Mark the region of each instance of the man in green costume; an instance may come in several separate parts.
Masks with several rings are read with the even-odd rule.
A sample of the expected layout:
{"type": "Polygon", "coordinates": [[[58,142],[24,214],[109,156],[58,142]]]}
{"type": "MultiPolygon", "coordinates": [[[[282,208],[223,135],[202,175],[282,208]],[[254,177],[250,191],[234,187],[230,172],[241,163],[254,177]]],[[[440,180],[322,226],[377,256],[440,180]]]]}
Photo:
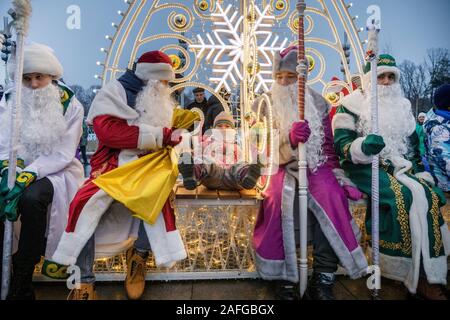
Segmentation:
{"type": "MultiPolygon", "coordinates": [[[[342,167],[350,178],[362,192],[371,195],[372,159],[374,155],[380,154],[379,192],[380,197],[380,265],[383,276],[403,282],[411,294],[416,294],[427,299],[447,299],[443,285],[446,285],[447,267],[447,259],[450,249],[450,239],[448,227],[444,222],[440,209],[445,204],[446,200],[441,191],[435,186],[435,182],[429,172],[424,172],[419,153],[419,141],[415,128],[415,120],[411,110],[411,104],[403,95],[399,84],[400,72],[393,57],[389,55],[380,55],[377,68],[378,86],[379,135],[371,134],[370,77],[371,73],[370,64],[366,65],[362,88],[344,98],[333,120],[333,126],[335,147],[340,159],[342,167]]],[[[370,202],[366,219],[367,233],[371,233],[370,202]]]]}

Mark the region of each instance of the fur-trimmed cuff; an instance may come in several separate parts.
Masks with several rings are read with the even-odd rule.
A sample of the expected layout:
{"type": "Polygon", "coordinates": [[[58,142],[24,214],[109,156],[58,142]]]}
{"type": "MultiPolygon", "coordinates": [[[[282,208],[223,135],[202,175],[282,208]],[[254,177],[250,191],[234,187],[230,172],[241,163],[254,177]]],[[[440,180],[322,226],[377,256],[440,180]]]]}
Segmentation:
{"type": "Polygon", "coordinates": [[[416,178],[425,180],[425,181],[429,183],[433,186],[435,186],[435,182],[433,177],[432,176],[429,172],[423,171],[425,172],[420,172],[416,174],[415,175],[416,178]]]}
{"type": "Polygon", "coordinates": [[[332,170],[334,175],[341,186],[351,186],[356,188],[357,187],[345,174],[344,170],[340,168],[336,168],[332,170]]]}
{"type": "Polygon", "coordinates": [[[332,128],[333,132],[337,129],[344,129],[354,131],[356,130],[355,120],[353,116],[347,113],[338,113],[334,115],[332,122],[332,128]]]}
{"type": "Polygon", "coordinates": [[[443,224],[440,228],[443,242],[444,250],[446,256],[450,256],[450,231],[448,228],[447,224],[443,224]]]}
{"type": "Polygon", "coordinates": [[[353,141],[350,148],[350,153],[352,160],[353,164],[370,164],[372,161],[373,156],[367,156],[362,150],[362,143],[364,142],[365,138],[366,137],[360,137],[353,141]]]}
{"type": "Polygon", "coordinates": [[[70,233],[64,232],[61,238],[57,249],[51,258],[51,260],[59,264],[68,266],[75,265],[78,257],[75,247],[83,247],[83,243],[82,239],[78,239],[78,238],[74,233],[70,233]]]}
{"type": "Polygon", "coordinates": [[[63,233],[51,260],[63,265],[74,265],[80,253],[86,244],[93,235],[101,219],[114,200],[107,193],[102,190],[99,190],[87,201],[79,215],[74,232],[65,232],[63,233]]]}
{"type": "Polygon", "coordinates": [[[173,266],[177,262],[183,260],[187,258],[187,253],[185,249],[183,241],[180,233],[177,229],[173,231],[169,232],[168,231],[167,236],[168,251],[167,255],[156,260],[160,260],[154,262],[160,266],[169,267],[173,266]]]}
{"type": "Polygon", "coordinates": [[[144,222],[144,227],[152,250],[155,258],[155,262],[157,266],[170,267],[179,261],[185,259],[187,255],[181,234],[178,230],[171,231],[167,231],[163,216],[161,213],[153,225],[144,222]]]}
{"type": "Polygon", "coordinates": [[[36,175],[36,179],[38,179],[43,178],[39,176],[39,171],[36,166],[31,165],[29,166],[24,169],[23,170],[18,167],[17,168],[18,171],[17,172],[19,173],[23,171],[27,172],[31,172],[35,174],[36,175]]]}
{"type": "Polygon", "coordinates": [[[163,144],[163,127],[155,127],[143,124],[139,125],[139,126],[138,149],[145,150],[154,149],[158,149],[162,148],[163,144]]]}

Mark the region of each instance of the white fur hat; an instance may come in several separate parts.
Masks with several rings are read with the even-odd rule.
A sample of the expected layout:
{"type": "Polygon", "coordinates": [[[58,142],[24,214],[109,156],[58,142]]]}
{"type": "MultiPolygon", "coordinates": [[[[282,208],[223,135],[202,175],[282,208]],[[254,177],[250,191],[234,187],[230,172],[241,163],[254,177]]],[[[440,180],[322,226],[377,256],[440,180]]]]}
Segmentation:
{"type": "Polygon", "coordinates": [[[279,53],[277,51],[274,55],[273,66],[272,74],[273,72],[273,78],[275,78],[276,74],[279,72],[285,71],[289,72],[296,73],[297,64],[298,46],[291,46],[279,53]]]}
{"type": "MultiPolygon", "coordinates": [[[[63,68],[61,64],[55,55],[53,49],[45,45],[37,43],[32,43],[24,47],[24,55],[23,74],[38,73],[47,74],[53,76],[54,79],[60,79],[63,74],[63,68]]],[[[9,68],[9,72],[10,78],[14,79],[15,63],[13,59],[12,64],[9,68]]]]}

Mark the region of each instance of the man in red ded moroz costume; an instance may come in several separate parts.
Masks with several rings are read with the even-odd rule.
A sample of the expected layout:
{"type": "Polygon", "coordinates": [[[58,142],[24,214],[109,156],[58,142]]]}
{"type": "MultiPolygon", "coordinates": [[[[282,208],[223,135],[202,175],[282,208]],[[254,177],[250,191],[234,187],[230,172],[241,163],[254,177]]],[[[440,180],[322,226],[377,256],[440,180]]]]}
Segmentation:
{"type": "Polygon", "coordinates": [[[110,257],[127,250],[127,276],[124,283],[129,299],[139,299],[144,292],[145,280],[145,264],[150,246],[158,266],[170,266],[187,256],[179,231],[175,228],[175,216],[168,199],[155,224],[151,225],[133,217],[131,212],[121,203],[116,201],[92,182],[97,177],[129,162],[167,146],[174,146],[180,142],[171,140],[172,133],[171,124],[175,103],[171,98],[168,83],[175,78],[171,59],[165,54],[159,51],[152,51],[144,54],[138,59],[134,70],[127,70],[123,76],[110,82],[98,93],[91,106],[87,121],[93,126],[99,142],[98,148],[91,161],[92,172],[90,177],[79,191],[71,204],[67,226],[52,260],[63,265],[78,265],[81,270],[81,287],[71,292],[69,299],[95,299],[93,265],[95,257],[110,257]]]}

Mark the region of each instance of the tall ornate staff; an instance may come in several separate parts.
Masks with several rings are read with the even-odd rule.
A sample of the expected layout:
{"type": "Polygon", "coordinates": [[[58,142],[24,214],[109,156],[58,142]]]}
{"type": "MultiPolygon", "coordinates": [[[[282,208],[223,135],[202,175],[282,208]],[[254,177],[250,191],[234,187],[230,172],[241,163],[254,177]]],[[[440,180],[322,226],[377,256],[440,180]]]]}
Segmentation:
{"type": "MultiPolygon", "coordinates": [[[[373,300],[379,298],[380,280],[381,275],[379,265],[379,155],[374,155],[372,161],[372,182],[371,189],[372,195],[371,204],[372,226],[372,264],[368,269],[368,274],[372,274],[367,281],[368,287],[371,291],[373,300]]],[[[378,96],[377,79],[378,51],[378,34],[380,30],[376,26],[373,20],[373,24],[368,26],[369,38],[366,56],[366,60],[370,63],[371,71],[371,124],[372,134],[378,135],[378,96]]]]}
{"type": "MultiPolygon", "coordinates": [[[[300,225],[300,276],[299,283],[300,297],[303,297],[306,290],[307,284],[308,269],[307,260],[307,197],[308,187],[307,174],[306,145],[303,143],[299,143],[298,148],[299,156],[298,154],[299,178],[299,213],[300,217],[299,221],[300,225]]],[[[304,27],[304,14],[306,7],[305,0],[298,0],[297,7],[299,17],[298,52],[298,64],[304,66],[298,76],[298,102],[299,120],[303,122],[305,111],[305,94],[307,75],[307,65],[305,62],[305,50],[304,27]]]]}
{"type": "MultiPolygon", "coordinates": [[[[12,15],[14,19],[13,26],[16,32],[16,50],[14,80],[15,89],[13,97],[14,101],[11,112],[10,121],[10,133],[9,158],[8,185],[9,189],[13,189],[16,178],[17,151],[18,137],[18,122],[20,114],[22,81],[24,52],[24,39],[27,35],[29,27],[29,20],[31,13],[31,4],[30,0],[13,0],[13,11],[12,15]]],[[[5,220],[5,227],[3,247],[2,272],[2,276],[1,299],[5,300],[9,290],[12,247],[12,222],[5,220]]]]}

